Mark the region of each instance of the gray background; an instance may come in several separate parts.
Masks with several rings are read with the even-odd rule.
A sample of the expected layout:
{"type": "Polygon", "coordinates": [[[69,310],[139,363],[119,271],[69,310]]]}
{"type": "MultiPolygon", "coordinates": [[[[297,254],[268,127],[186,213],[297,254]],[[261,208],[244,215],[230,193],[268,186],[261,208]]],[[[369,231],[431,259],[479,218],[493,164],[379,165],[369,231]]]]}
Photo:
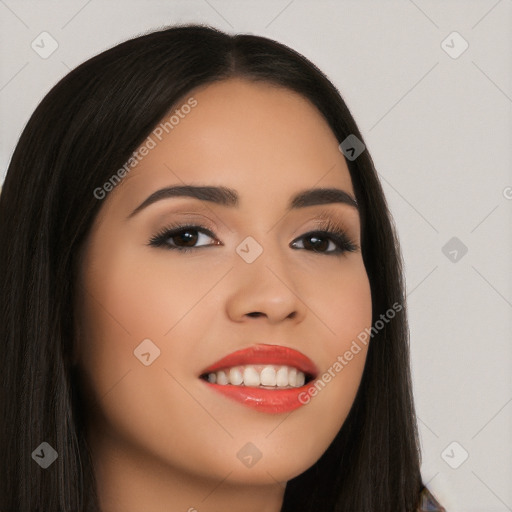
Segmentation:
{"type": "Polygon", "coordinates": [[[448,1],[407,0],[399,1],[256,1],[198,0],[186,2],[168,1],[28,1],[0,0],[1,31],[0,110],[0,182],[4,177],[12,152],[23,127],[41,98],[68,71],[90,57],[119,42],[167,24],[187,22],[203,22],[231,32],[248,32],[271,37],[300,51],[320,67],[339,88],[359,126],[378,170],[400,237],[405,263],[410,323],[413,378],[423,453],[422,478],[450,512],[498,512],[512,510],[512,358],[511,339],[512,285],[511,281],[512,211],[511,141],[512,123],[512,0],[448,1]],[[49,32],[60,46],[51,56],[43,60],[30,46],[43,30],[49,32]],[[451,32],[457,31],[470,47],[454,59],[443,48],[459,53],[464,42],[451,32]]]}

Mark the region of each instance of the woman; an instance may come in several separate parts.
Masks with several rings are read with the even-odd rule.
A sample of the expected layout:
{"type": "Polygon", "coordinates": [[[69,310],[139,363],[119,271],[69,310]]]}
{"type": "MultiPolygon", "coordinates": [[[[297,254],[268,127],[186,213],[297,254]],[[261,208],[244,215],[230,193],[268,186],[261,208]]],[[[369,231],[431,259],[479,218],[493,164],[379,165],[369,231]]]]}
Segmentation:
{"type": "Polygon", "coordinates": [[[208,27],[190,25],[159,30],[120,44],[76,67],[47,94],[29,121],[14,152],[0,197],[1,371],[1,510],[124,511],[196,510],[293,511],[390,511],[443,510],[423,486],[409,369],[408,338],[400,249],[374,165],[352,116],[334,86],[310,61],[283,45],[256,35],[229,35],[208,27]]]}

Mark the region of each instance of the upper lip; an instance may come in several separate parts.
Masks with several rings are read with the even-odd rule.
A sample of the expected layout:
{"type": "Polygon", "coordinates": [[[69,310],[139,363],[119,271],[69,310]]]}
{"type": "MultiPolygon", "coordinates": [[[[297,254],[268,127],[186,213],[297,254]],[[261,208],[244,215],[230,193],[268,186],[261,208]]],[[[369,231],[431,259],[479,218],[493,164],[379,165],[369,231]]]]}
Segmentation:
{"type": "Polygon", "coordinates": [[[203,370],[201,375],[236,366],[249,365],[253,364],[284,365],[297,368],[308,376],[315,379],[319,372],[314,362],[302,353],[292,348],[280,345],[262,344],[257,344],[234,352],[224,357],[203,370]]]}

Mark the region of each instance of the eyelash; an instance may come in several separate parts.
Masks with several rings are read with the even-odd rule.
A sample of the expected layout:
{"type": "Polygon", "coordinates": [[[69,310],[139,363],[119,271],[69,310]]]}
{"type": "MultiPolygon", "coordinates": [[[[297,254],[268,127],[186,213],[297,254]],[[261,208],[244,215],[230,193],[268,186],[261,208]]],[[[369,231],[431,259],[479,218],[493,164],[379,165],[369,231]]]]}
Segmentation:
{"type": "MultiPolygon", "coordinates": [[[[358,250],[359,246],[349,238],[343,228],[336,222],[329,220],[318,225],[317,229],[308,232],[301,236],[300,239],[316,236],[327,237],[337,244],[337,249],[325,252],[310,250],[309,252],[326,255],[342,255],[346,252],[354,252],[358,250]]],[[[220,244],[210,244],[205,246],[195,247],[180,247],[172,246],[167,243],[168,240],[180,234],[190,231],[200,231],[212,238],[216,237],[206,226],[200,225],[176,224],[172,224],[165,227],[156,234],[149,240],[148,245],[154,247],[163,247],[170,250],[176,250],[184,253],[196,250],[202,247],[214,246],[220,244]]],[[[302,251],[307,249],[300,248],[302,251]]]]}

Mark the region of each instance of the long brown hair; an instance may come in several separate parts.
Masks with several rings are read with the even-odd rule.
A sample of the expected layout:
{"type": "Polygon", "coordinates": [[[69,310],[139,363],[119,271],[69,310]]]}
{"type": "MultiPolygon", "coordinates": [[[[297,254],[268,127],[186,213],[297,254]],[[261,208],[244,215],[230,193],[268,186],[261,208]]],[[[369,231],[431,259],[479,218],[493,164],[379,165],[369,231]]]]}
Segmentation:
{"type": "MultiPolygon", "coordinates": [[[[283,44],[255,35],[230,35],[206,26],[188,25],[167,28],[128,40],[86,61],[63,78],[43,99],[26,125],[11,159],[0,200],[0,461],[0,511],[97,511],[98,507],[92,465],[84,433],[80,391],[71,363],[75,316],[72,305],[77,281],[77,255],[102,202],[93,195],[124,163],[180,98],[197,86],[234,77],[277,84],[302,94],[318,108],[340,143],[351,134],[364,141],[338,90],[314,64],[283,44]],[[45,440],[60,454],[50,469],[45,471],[32,461],[31,452],[45,440]]],[[[403,305],[399,314],[372,338],[359,390],[347,420],[326,452],[311,468],[287,483],[282,511],[335,511],[412,512],[417,505],[421,483],[418,439],[410,379],[408,330],[401,256],[393,222],[368,149],[347,163],[361,214],[361,250],[371,287],[374,322],[395,303],[403,305]]]]}

